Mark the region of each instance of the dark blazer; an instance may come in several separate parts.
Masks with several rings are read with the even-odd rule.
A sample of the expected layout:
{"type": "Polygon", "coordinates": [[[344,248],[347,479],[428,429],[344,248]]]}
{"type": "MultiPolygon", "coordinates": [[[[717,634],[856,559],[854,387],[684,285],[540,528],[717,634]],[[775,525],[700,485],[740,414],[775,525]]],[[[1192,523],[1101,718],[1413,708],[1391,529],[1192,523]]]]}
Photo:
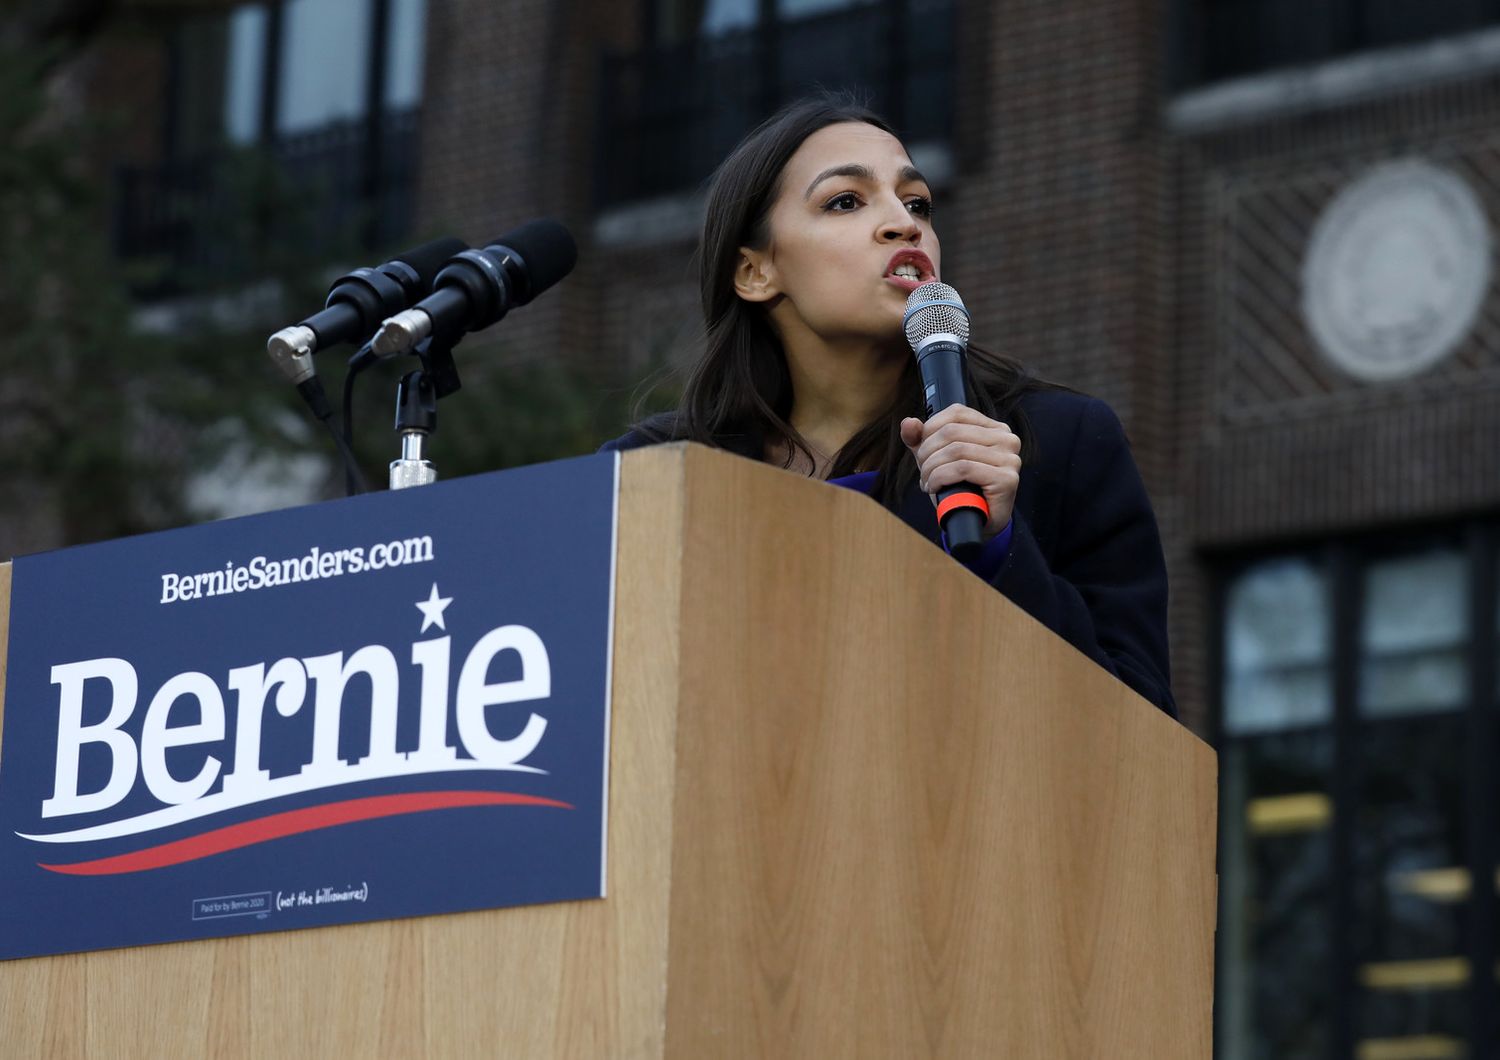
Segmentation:
{"type": "MultiPolygon", "coordinates": [[[[1166,629],[1167,579],[1157,523],[1122,427],[1114,412],[1103,401],[1067,391],[1039,390],[1019,399],[1034,454],[1023,466],[1014,510],[1010,552],[991,582],[999,591],[1165,712],[1177,716],[1170,688],[1166,629]]],[[[941,547],[932,500],[913,483],[896,513],[909,525],[941,547]]],[[[600,451],[627,450],[652,443],[648,435],[634,431],[604,445],[600,451]]],[[[743,447],[729,443],[725,448],[740,452],[743,447]]]]}

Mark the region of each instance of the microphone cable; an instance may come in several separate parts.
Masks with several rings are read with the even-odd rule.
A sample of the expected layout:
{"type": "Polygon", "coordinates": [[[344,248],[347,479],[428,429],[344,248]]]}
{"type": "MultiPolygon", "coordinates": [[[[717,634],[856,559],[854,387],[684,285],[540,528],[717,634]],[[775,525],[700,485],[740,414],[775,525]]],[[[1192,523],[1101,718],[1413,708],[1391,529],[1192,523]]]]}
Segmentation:
{"type": "Polygon", "coordinates": [[[346,495],[368,492],[368,484],[360,469],[345,431],[333,423],[333,410],[324,390],[320,377],[313,375],[296,385],[297,390],[315,417],[329,432],[341,457],[345,474],[346,495]]]}
{"type": "Polygon", "coordinates": [[[353,454],[354,384],[359,375],[373,360],[370,340],[366,342],[349,360],[342,388],[342,428],[337,440],[345,465],[345,476],[347,495],[352,496],[358,493],[368,492],[369,487],[353,454]]]}

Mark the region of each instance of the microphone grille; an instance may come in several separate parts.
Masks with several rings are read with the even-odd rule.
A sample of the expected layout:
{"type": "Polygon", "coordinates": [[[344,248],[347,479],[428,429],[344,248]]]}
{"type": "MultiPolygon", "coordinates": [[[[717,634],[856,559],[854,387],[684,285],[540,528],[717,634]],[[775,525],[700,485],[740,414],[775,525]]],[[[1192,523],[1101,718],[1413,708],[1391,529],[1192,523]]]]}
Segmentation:
{"type": "Polygon", "coordinates": [[[936,280],[921,285],[911,292],[907,300],[903,323],[906,338],[914,350],[927,338],[936,334],[951,334],[956,336],[960,344],[967,345],[970,331],[969,314],[961,298],[953,287],[936,280]]]}

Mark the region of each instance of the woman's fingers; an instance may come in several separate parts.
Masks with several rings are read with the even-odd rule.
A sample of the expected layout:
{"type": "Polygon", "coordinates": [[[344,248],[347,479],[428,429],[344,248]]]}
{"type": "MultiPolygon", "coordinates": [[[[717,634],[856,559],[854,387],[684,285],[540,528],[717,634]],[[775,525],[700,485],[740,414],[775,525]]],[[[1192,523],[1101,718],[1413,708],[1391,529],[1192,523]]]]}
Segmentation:
{"type": "Polygon", "coordinates": [[[934,493],[944,488],[966,482],[983,490],[987,494],[1012,492],[1019,486],[1019,465],[1012,467],[965,459],[959,459],[939,465],[926,475],[922,485],[924,492],[934,493]]]}
{"type": "Polygon", "coordinates": [[[974,433],[955,437],[924,455],[917,455],[918,468],[924,473],[940,465],[958,460],[971,460],[1003,467],[1013,462],[1019,463],[1019,440],[1014,434],[989,431],[980,432],[977,428],[974,433]]]}
{"type": "Polygon", "coordinates": [[[913,453],[917,463],[921,488],[930,495],[961,482],[980,488],[991,508],[990,533],[997,533],[1009,520],[1019,483],[1021,442],[1006,424],[994,420],[967,406],[952,405],[924,423],[914,418],[903,420],[900,426],[901,439],[913,453]]]}
{"type": "Polygon", "coordinates": [[[996,424],[993,428],[970,425],[951,425],[941,428],[912,449],[921,475],[925,480],[936,468],[964,461],[998,467],[1019,467],[1020,439],[1003,424],[996,424]]]}
{"type": "Polygon", "coordinates": [[[924,425],[922,440],[914,446],[903,429],[903,439],[913,451],[919,465],[924,464],[934,454],[952,443],[967,443],[990,447],[1001,447],[1019,454],[1020,440],[1006,424],[990,419],[971,409],[955,406],[934,417],[924,425]],[[963,415],[954,414],[954,410],[963,408],[963,415]]]}

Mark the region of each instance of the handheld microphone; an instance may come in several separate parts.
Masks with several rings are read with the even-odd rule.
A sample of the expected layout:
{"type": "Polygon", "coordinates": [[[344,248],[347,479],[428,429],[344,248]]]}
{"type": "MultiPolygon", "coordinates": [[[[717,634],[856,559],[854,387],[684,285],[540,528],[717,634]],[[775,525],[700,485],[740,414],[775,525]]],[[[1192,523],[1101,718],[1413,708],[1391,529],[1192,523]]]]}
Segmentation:
{"type": "MultiPolygon", "coordinates": [[[[934,281],[920,285],[909,295],[903,321],[904,333],[916,356],[922,376],[927,419],[953,404],[968,404],[963,368],[970,328],[969,314],[957,292],[949,285],[934,281]]],[[[937,516],[950,552],[960,559],[967,559],[983,547],[983,530],[989,518],[989,507],[980,489],[966,482],[944,488],[937,493],[937,516]]]]}
{"type": "Polygon", "coordinates": [[[266,352],[294,384],[302,384],[315,375],[312,354],[345,343],[359,344],[373,334],[382,319],[399,312],[430,292],[439,268],[467,246],[462,240],[448,237],[434,240],[407,251],[375,268],[359,268],[333,282],[323,310],[270,336],[266,352]]]}
{"type": "Polygon", "coordinates": [[[452,256],[435,277],[432,293],[414,306],[385,319],[372,343],[374,355],[387,358],[409,351],[428,338],[450,342],[465,333],[485,328],[499,321],[512,308],[525,304],[566,276],[577,261],[577,248],[567,229],[552,219],[533,220],[478,250],[469,249],[452,256]]]}

